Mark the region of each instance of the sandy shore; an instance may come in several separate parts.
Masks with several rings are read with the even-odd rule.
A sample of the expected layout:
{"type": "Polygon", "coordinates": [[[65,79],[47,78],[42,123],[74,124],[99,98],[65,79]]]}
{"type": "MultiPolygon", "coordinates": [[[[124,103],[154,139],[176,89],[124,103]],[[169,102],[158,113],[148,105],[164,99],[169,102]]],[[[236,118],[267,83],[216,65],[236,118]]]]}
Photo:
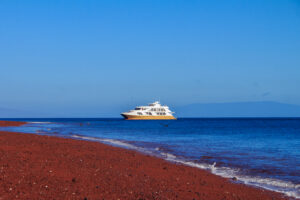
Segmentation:
{"type": "Polygon", "coordinates": [[[21,126],[25,124],[26,124],[26,122],[22,122],[10,121],[0,121],[0,127],[16,126],[21,126]]]}
{"type": "MultiPolygon", "coordinates": [[[[234,183],[230,180],[216,176],[206,171],[186,166],[171,163],[155,157],[144,155],[135,151],[127,150],[99,143],[93,142],[38,135],[6,132],[2,131],[0,135],[0,200],[13,199],[86,199],[90,200],[99,199],[198,199],[212,200],[233,199],[253,200],[258,199],[264,200],[273,199],[288,199],[277,193],[251,187],[241,184],[234,183]]],[[[0,126],[17,125],[23,125],[18,122],[0,122],[0,126]]]]}

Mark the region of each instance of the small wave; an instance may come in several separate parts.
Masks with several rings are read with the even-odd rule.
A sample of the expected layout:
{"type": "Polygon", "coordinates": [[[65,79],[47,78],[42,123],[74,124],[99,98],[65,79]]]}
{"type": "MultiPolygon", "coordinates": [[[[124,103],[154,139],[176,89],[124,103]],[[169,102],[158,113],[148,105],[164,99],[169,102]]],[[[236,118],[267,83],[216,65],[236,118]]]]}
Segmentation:
{"type": "Polygon", "coordinates": [[[295,184],[291,182],[279,180],[278,179],[266,178],[251,176],[243,175],[241,174],[239,169],[235,169],[227,167],[218,167],[216,166],[216,162],[213,164],[202,163],[198,163],[190,161],[187,161],[179,159],[174,155],[167,153],[161,153],[162,157],[167,160],[170,161],[182,164],[189,166],[207,170],[211,172],[212,173],[225,178],[232,178],[234,177],[239,181],[245,184],[251,185],[278,192],[283,193],[288,196],[298,198],[300,198],[300,186],[299,184],[295,184]]]}
{"type": "Polygon", "coordinates": [[[136,150],[141,151],[145,153],[151,153],[151,152],[143,148],[141,148],[123,141],[119,140],[110,139],[100,138],[92,137],[77,135],[72,135],[71,137],[80,139],[92,141],[96,141],[108,144],[114,145],[120,147],[124,147],[124,148],[136,150]]]}
{"type": "Polygon", "coordinates": [[[172,160],[176,159],[176,156],[172,154],[168,153],[161,152],[161,155],[165,158],[170,160],[171,159],[172,160]]]}
{"type": "MultiPolygon", "coordinates": [[[[198,163],[181,159],[172,154],[163,152],[160,152],[161,157],[165,159],[166,160],[177,163],[210,171],[212,173],[225,178],[231,178],[235,177],[237,181],[250,185],[278,192],[283,193],[286,195],[291,197],[300,198],[300,186],[299,184],[295,184],[291,182],[279,180],[278,179],[266,178],[251,176],[243,175],[239,169],[237,169],[226,167],[216,167],[217,163],[215,162],[212,164],[202,163],[198,163]]],[[[155,150],[158,151],[161,149],[157,147],[155,150]]]]}

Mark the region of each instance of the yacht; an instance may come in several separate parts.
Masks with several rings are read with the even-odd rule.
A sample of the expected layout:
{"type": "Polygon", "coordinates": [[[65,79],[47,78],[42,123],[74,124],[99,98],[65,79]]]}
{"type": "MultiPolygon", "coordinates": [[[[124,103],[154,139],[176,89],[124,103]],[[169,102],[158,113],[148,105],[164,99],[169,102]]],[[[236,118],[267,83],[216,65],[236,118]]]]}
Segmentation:
{"type": "Polygon", "coordinates": [[[161,105],[159,101],[155,101],[154,103],[151,103],[147,106],[138,106],[133,110],[126,112],[120,114],[126,119],[129,120],[172,120],[176,119],[173,115],[174,112],[171,111],[168,106],[164,105],[161,105]]]}

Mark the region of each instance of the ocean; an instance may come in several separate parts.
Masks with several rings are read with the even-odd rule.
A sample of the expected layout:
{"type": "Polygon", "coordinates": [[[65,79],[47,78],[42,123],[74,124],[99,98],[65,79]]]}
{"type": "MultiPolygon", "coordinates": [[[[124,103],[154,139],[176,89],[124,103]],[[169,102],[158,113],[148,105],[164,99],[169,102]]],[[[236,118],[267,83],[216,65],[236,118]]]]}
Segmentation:
{"type": "Polygon", "coordinates": [[[16,121],[26,121],[30,123],[20,127],[1,127],[0,130],[13,131],[65,137],[77,139],[96,141],[124,148],[131,149],[163,158],[167,160],[207,170],[217,175],[224,177],[233,178],[237,182],[244,183],[250,185],[284,193],[289,196],[300,198],[300,118],[189,118],[167,121],[128,121],[116,118],[106,119],[98,118],[54,119],[27,119],[8,119],[16,121]]]}

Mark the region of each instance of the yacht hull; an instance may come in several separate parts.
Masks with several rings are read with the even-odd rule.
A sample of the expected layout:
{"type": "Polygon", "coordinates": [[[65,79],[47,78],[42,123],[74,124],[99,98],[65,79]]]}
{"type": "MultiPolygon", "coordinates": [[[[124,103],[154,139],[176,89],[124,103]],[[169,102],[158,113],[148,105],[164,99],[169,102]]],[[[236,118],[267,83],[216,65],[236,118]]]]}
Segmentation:
{"type": "Polygon", "coordinates": [[[146,116],[132,115],[120,114],[127,120],[175,120],[177,119],[173,116],[146,116]]]}

